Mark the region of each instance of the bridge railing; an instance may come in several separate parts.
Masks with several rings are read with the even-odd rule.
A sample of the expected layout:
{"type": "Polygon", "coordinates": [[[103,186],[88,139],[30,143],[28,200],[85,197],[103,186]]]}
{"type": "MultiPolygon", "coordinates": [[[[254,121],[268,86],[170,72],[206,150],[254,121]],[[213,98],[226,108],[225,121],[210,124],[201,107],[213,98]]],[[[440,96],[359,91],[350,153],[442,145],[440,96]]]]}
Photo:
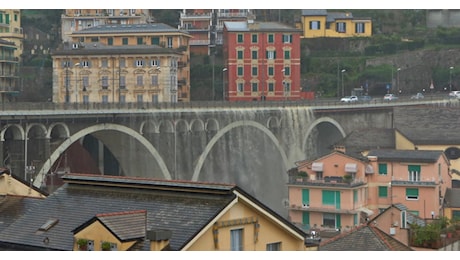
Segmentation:
{"type": "Polygon", "coordinates": [[[324,106],[346,106],[390,104],[405,103],[421,103],[440,100],[450,100],[446,94],[434,94],[428,95],[423,99],[418,100],[414,99],[410,99],[410,96],[401,96],[398,100],[388,101],[384,101],[383,98],[375,98],[367,102],[343,103],[335,98],[320,98],[309,100],[300,100],[292,101],[288,100],[278,101],[250,101],[246,102],[242,101],[198,101],[171,103],[170,102],[154,103],[143,102],[141,103],[65,103],[43,102],[6,102],[0,103],[0,109],[3,111],[28,110],[115,110],[120,109],[124,110],[161,109],[193,109],[232,108],[264,108],[287,107],[324,106]]]}

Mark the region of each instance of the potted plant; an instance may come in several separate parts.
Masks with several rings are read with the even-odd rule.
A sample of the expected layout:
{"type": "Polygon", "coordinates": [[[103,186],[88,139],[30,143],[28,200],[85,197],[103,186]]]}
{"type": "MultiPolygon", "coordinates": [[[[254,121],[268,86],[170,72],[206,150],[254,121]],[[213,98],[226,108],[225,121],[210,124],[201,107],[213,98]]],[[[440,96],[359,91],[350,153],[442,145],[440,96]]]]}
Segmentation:
{"type": "Polygon", "coordinates": [[[77,240],[77,243],[79,250],[83,250],[81,251],[87,250],[87,248],[88,240],[86,239],[81,238],[77,240]]]}
{"type": "Polygon", "coordinates": [[[308,176],[307,172],[303,171],[299,171],[297,174],[297,181],[301,181],[300,182],[304,181],[304,178],[308,177],[308,176]]]}
{"type": "Polygon", "coordinates": [[[102,251],[110,251],[111,247],[111,243],[109,242],[104,241],[103,243],[102,241],[101,247],[102,251]]]}
{"type": "Polygon", "coordinates": [[[347,183],[351,183],[352,181],[352,176],[347,174],[348,175],[344,175],[343,178],[344,182],[347,183]]]}

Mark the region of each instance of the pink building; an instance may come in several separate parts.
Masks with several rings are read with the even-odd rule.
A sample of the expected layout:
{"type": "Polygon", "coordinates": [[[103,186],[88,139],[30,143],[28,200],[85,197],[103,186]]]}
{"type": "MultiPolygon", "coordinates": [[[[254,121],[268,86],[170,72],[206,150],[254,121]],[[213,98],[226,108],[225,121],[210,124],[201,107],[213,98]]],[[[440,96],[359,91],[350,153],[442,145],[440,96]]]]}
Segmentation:
{"type": "Polygon", "coordinates": [[[288,185],[290,206],[289,211],[289,216],[292,222],[296,223],[306,229],[312,228],[323,229],[336,229],[347,230],[367,221],[369,217],[378,213],[397,203],[405,205],[409,213],[424,218],[437,218],[442,216],[443,208],[442,204],[446,191],[451,185],[451,177],[449,173],[449,161],[442,151],[402,150],[383,149],[379,150],[372,150],[365,156],[358,158],[336,151],[312,161],[303,161],[298,163],[296,168],[289,172],[289,181],[288,185]]]}

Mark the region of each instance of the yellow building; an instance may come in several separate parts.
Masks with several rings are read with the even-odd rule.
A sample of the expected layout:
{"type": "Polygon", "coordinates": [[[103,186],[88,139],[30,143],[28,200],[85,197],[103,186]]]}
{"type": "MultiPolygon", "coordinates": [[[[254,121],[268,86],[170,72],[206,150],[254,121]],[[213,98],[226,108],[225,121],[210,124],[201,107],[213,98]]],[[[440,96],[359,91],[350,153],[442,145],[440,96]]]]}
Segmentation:
{"type": "Polygon", "coordinates": [[[75,32],[71,35],[71,41],[52,53],[53,65],[53,103],[130,103],[185,102],[190,101],[189,34],[161,23],[153,24],[119,25],[106,25],[92,27],[88,29],[75,32]]]}
{"type": "Polygon", "coordinates": [[[286,219],[282,217],[237,186],[230,184],[206,183],[201,182],[161,180],[145,178],[82,174],[69,174],[62,177],[65,183],[54,193],[43,201],[37,209],[0,231],[0,249],[62,250],[67,251],[75,250],[154,251],[166,250],[175,251],[295,251],[315,250],[316,247],[306,247],[306,234],[286,219]]]}
{"type": "Polygon", "coordinates": [[[111,24],[144,24],[152,21],[147,9],[66,9],[61,16],[61,35],[63,43],[71,40],[71,34],[74,32],[100,25],[111,24]]]}
{"type": "Polygon", "coordinates": [[[13,42],[17,49],[14,52],[14,58],[15,56],[19,61],[23,52],[23,43],[24,37],[23,30],[21,26],[21,13],[19,9],[0,9],[0,38],[9,42],[13,42]]]}
{"type": "Polygon", "coordinates": [[[332,37],[342,38],[353,37],[368,37],[372,36],[372,20],[369,18],[357,18],[353,17],[352,13],[346,12],[328,12],[327,10],[319,9],[310,10],[302,10],[301,15],[301,20],[296,27],[303,30],[302,38],[309,38],[332,37]]]}

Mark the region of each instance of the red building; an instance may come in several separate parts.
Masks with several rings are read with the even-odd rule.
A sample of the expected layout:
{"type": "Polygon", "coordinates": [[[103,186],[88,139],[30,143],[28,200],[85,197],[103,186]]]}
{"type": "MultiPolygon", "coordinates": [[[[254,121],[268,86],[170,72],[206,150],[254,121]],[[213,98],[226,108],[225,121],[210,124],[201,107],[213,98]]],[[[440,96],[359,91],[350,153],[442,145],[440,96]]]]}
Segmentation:
{"type": "Polygon", "coordinates": [[[252,20],[242,22],[224,22],[223,47],[224,67],[223,72],[224,92],[224,99],[231,101],[272,100],[296,100],[301,99],[300,72],[300,38],[302,31],[284,24],[275,22],[256,22],[252,20]]]}

